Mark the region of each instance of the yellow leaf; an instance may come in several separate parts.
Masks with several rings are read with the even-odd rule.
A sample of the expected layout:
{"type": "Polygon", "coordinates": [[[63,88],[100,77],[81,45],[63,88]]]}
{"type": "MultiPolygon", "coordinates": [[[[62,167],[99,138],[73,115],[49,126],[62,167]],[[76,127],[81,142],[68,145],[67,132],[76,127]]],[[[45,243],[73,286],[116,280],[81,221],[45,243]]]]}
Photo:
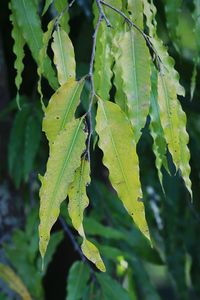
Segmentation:
{"type": "Polygon", "coordinates": [[[30,300],[32,299],[25,285],[24,284],[15,272],[8,266],[1,263],[0,264],[0,278],[5,282],[8,284],[9,288],[16,292],[19,296],[20,295],[23,300],[30,300]]]}
{"type": "Polygon", "coordinates": [[[96,130],[99,136],[99,145],[104,154],[103,161],[105,165],[109,170],[109,177],[113,186],[128,212],[136,224],[145,235],[148,236],[148,227],[145,219],[144,208],[142,201],[142,194],[139,176],[139,164],[136,150],[136,146],[133,139],[133,132],[130,124],[127,118],[118,105],[111,102],[99,100],[98,101],[98,108],[96,122],[96,130]]]}

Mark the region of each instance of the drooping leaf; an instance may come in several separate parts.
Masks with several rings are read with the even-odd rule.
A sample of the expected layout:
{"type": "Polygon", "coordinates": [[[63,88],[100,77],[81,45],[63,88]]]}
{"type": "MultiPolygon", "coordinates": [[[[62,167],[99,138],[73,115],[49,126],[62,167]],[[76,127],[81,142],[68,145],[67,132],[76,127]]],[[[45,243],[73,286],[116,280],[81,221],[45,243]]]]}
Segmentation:
{"type": "Polygon", "coordinates": [[[83,119],[72,121],[58,134],[50,149],[50,155],[47,164],[47,169],[45,174],[41,181],[42,185],[40,191],[40,216],[39,235],[40,239],[39,244],[41,256],[44,257],[50,236],[50,230],[57,219],[59,215],[60,205],[67,195],[69,184],[73,181],[75,170],[79,167],[81,162],[80,158],[85,148],[85,135],[83,131],[83,124],[82,126],[83,119]]]}
{"type": "Polygon", "coordinates": [[[39,57],[38,61],[39,61],[37,70],[39,78],[38,83],[38,91],[42,99],[43,96],[41,86],[41,81],[42,75],[44,72],[45,65],[44,67],[45,58],[47,54],[47,50],[49,42],[49,41],[51,38],[55,23],[55,18],[48,23],[47,30],[44,34],[43,32],[42,45],[42,46],[39,52],[39,57]]]}
{"type": "Polygon", "coordinates": [[[161,170],[162,166],[164,166],[168,171],[168,166],[166,157],[167,145],[165,139],[163,130],[160,119],[160,110],[158,104],[157,83],[157,73],[155,69],[152,69],[152,84],[151,99],[150,114],[151,120],[150,127],[150,131],[153,138],[153,149],[156,159],[156,167],[158,171],[158,176],[162,187],[162,178],[163,178],[161,170]]]}
{"type": "MultiPolygon", "coordinates": [[[[14,120],[10,135],[8,149],[8,162],[9,172],[14,181],[15,184],[17,188],[18,188],[20,184],[23,177],[24,152],[24,144],[25,130],[27,121],[29,114],[29,107],[27,106],[23,106],[21,111],[18,111],[14,120]]],[[[23,97],[19,99],[23,100],[23,97]]]]}
{"type": "Polygon", "coordinates": [[[130,299],[126,290],[122,288],[122,287],[116,280],[112,279],[109,275],[100,273],[99,273],[97,274],[96,275],[97,279],[101,287],[103,294],[104,299],[107,300],[113,299],[114,300],[119,300],[117,299],[126,300],[130,300],[130,299]]]}
{"type": "Polygon", "coordinates": [[[139,170],[138,159],[136,151],[136,146],[133,139],[133,133],[130,124],[125,115],[121,110],[118,105],[107,101],[103,101],[99,99],[98,102],[98,108],[96,122],[96,130],[99,136],[99,146],[104,153],[103,161],[109,172],[109,177],[113,186],[128,212],[136,224],[145,235],[148,235],[148,229],[144,214],[144,207],[142,201],[141,202],[142,195],[139,177],[139,170]]]}
{"type": "Polygon", "coordinates": [[[160,115],[161,123],[163,128],[166,141],[170,152],[177,170],[180,168],[181,172],[187,188],[191,195],[192,196],[190,176],[190,167],[189,163],[190,157],[190,153],[187,145],[189,141],[188,135],[186,131],[186,116],[182,109],[180,104],[177,98],[176,92],[176,88],[171,80],[168,76],[164,76],[159,73],[158,80],[158,101],[160,109],[160,115]]]}
{"type": "Polygon", "coordinates": [[[177,71],[175,70],[174,65],[175,63],[173,58],[169,56],[167,49],[164,45],[161,39],[158,38],[157,34],[157,30],[156,13],[157,11],[155,6],[152,0],[143,0],[144,8],[144,13],[146,17],[146,24],[149,30],[149,38],[152,44],[154,52],[158,66],[163,74],[166,74],[171,77],[174,87],[175,85],[176,93],[179,95],[183,96],[185,95],[185,91],[184,89],[179,82],[179,75],[177,71]]]}
{"type": "Polygon", "coordinates": [[[200,37],[199,39],[200,33],[200,17],[199,19],[200,11],[200,2],[197,0],[193,0],[194,5],[193,18],[195,22],[195,27],[194,31],[195,29],[196,42],[198,50],[199,54],[200,52],[200,37]]]}
{"type": "Polygon", "coordinates": [[[90,272],[89,268],[85,263],[81,262],[75,262],[70,269],[67,281],[67,295],[66,300],[77,300],[82,299],[82,295],[83,295],[90,277],[90,272]]]}
{"type": "Polygon", "coordinates": [[[27,180],[29,174],[32,169],[34,160],[38,150],[40,142],[41,136],[41,126],[38,119],[32,115],[31,114],[27,120],[25,132],[24,151],[24,164],[23,169],[24,175],[24,179],[27,180]]]}
{"type": "MultiPolygon", "coordinates": [[[[11,2],[10,5],[11,12],[10,16],[10,20],[12,23],[13,28],[12,29],[12,37],[14,41],[13,49],[14,55],[15,53],[16,59],[14,65],[17,73],[15,79],[15,84],[17,88],[18,92],[19,91],[22,81],[22,74],[24,67],[23,62],[24,54],[25,56],[24,49],[25,41],[22,34],[17,22],[15,14],[12,9],[11,2]]],[[[18,106],[20,106],[20,103],[18,103],[18,106]]]]}
{"type": "Polygon", "coordinates": [[[164,5],[166,17],[166,23],[171,40],[177,50],[179,51],[178,40],[179,38],[177,33],[178,17],[178,16],[181,12],[181,7],[182,1],[180,0],[164,0],[164,5]]]}
{"type": "Polygon", "coordinates": [[[106,270],[105,266],[99,253],[99,251],[95,245],[85,238],[84,237],[81,247],[83,253],[87,258],[89,260],[95,264],[97,268],[103,272],[107,271],[106,270]]]}
{"type": "MultiPolygon", "coordinates": [[[[43,34],[41,26],[41,22],[39,17],[37,13],[37,8],[33,2],[34,1],[22,0],[11,0],[11,4],[16,17],[16,20],[24,38],[30,49],[32,54],[35,61],[39,63],[39,53],[42,46],[42,38],[43,34]]],[[[51,62],[48,56],[45,56],[44,61],[44,75],[48,80],[53,89],[57,89],[57,80],[53,69],[51,65],[51,62]]]]}
{"type": "Polygon", "coordinates": [[[54,0],[45,0],[45,3],[42,14],[43,15],[46,13],[53,1],[54,0]]]}
{"type": "Polygon", "coordinates": [[[56,30],[54,31],[53,38],[52,48],[54,53],[54,63],[56,66],[58,74],[58,78],[60,85],[64,84],[67,80],[71,79],[75,79],[76,75],[76,66],[75,62],[74,51],[72,43],[68,35],[63,29],[58,26],[56,30]]]}
{"type": "Polygon", "coordinates": [[[84,159],[82,159],[80,167],[76,170],[75,176],[74,179],[69,188],[68,197],[69,195],[69,200],[68,209],[70,217],[72,221],[72,223],[75,229],[79,232],[80,226],[82,225],[83,219],[83,215],[85,208],[89,205],[89,201],[88,197],[86,193],[86,187],[90,182],[90,167],[89,162],[84,159]]]}
{"type": "Polygon", "coordinates": [[[121,74],[123,82],[122,88],[123,88],[127,98],[128,114],[129,117],[133,126],[134,135],[134,139],[136,143],[137,143],[141,135],[141,130],[145,125],[149,109],[150,101],[150,55],[144,39],[138,31],[132,29],[124,34],[119,42],[119,46],[121,49],[121,55],[117,63],[120,65],[122,74],[121,74]]]}
{"type": "Polygon", "coordinates": [[[69,23],[69,18],[68,5],[66,1],[64,0],[54,0],[54,5],[58,13],[58,16],[62,18],[59,21],[59,22],[61,26],[65,31],[68,34],[70,30],[69,23]]]}
{"type": "Polygon", "coordinates": [[[190,92],[190,101],[192,101],[192,99],[193,99],[196,88],[197,80],[197,69],[198,61],[195,61],[194,64],[192,75],[191,79],[190,92]]]}
{"type": "Polygon", "coordinates": [[[43,130],[46,134],[48,141],[52,143],[61,130],[64,129],[65,125],[73,120],[76,109],[80,101],[80,97],[84,84],[84,79],[78,82],[71,79],[64,84],[53,94],[45,111],[45,115],[43,121],[43,130]]]}
{"type": "Polygon", "coordinates": [[[134,23],[136,25],[141,29],[143,29],[143,8],[142,1],[140,0],[128,0],[127,7],[128,15],[129,17],[134,23]]]}
{"type": "Polygon", "coordinates": [[[8,266],[1,263],[0,264],[0,277],[7,285],[8,283],[9,288],[16,292],[23,300],[30,300],[32,299],[27,289],[24,284],[14,271],[8,266]]]}

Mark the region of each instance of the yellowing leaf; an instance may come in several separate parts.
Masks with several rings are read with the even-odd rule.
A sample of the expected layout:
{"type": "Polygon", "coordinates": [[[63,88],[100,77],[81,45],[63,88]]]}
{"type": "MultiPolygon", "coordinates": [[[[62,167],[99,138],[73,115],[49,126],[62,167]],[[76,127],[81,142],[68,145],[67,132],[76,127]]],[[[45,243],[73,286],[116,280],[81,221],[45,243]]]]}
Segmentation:
{"type": "Polygon", "coordinates": [[[24,284],[15,272],[8,266],[1,263],[0,264],[0,279],[1,279],[6,283],[8,284],[9,288],[16,292],[23,300],[30,300],[32,299],[25,285],[24,284]]]}
{"type": "Polygon", "coordinates": [[[109,178],[114,188],[117,192],[124,205],[136,224],[144,234],[148,236],[148,227],[145,219],[143,202],[141,201],[142,195],[139,176],[139,165],[136,150],[136,146],[133,139],[133,132],[130,124],[127,118],[118,105],[110,102],[106,102],[99,99],[98,104],[98,108],[96,122],[96,130],[99,136],[99,145],[104,153],[103,161],[105,165],[109,170],[109,178]]]}
{"type": "Polygon", "coordinates": [[[92,243],[87,240],[85,234],[82,222],[83,222],[83,215],[85,208],[89,205],[89,200],[86,193],[86,187],[90,182],[90,167],[89,162],[84,159],[82,159],[80,167],[76,171],[73,182],[70,185],[68,194],[69,198],[68,211],[74,227],[79,233],[83,239],[82,250],[85,256],[97,266],[101,271],[105,271],[105,267],[98,250],[92,243]]]}
{"type": "Polygon", "coordinates": [[[128,114],[129,117],[133,126],[134,137],[136,144],[141,136],[141,130],[145,125],[147,116],[149,111],[150,99],[150,91],[151,87],[150,80],[150,55],[144,39],[138,31],[134,30],[130,30],[124,34],[119,42],[119,46],[121,49],[121,55],[117,63],[120,65],[122,74],[121,74],[123,82],[122,88],[123,88],[127,98],[128,114]]]}
{"type": "Polygon", "coordinates": [[[39,235],[40,239],[39,244],[41,256],[44,257],[50,236],[50,230],[57,219],[59,215],[60,205],[67,195],[69,184],[73,181],[75,170],[79,167],[81,162],[80,158],[85,148],[85,135],[83,131],[82,119],[80,120],[75,120],[67,124],[67,126],[57,136],[50,149],[50,155],[47,164],[47,169],[45,174],[41,181],[42,185],[40,191],[40,216],[39,235]]]}
{"type": "Polygon", "coordinates": [[[96,246],[92,243],[86,239],[84,239],[82,244],[81,247],[82,250],[84,255],[97,266],[97,268],[103,272],[105,272],[106,271],[105,266],[102,260],[98,250],[96,246]]]}
{"type": "Polygon", "coordinates": [[[187,145],[189,141],[188,135],[186,131],[186,117],[177,98],[176,92],[176,88],[174,85],[172,80],[168,76],[164,76],[159,73],[158,80],[158,101],[160,108],[160,116],[163,129],[167,144],[170,152],[172,156],[174,162],[177,169],[181,168],[180,169],[187,188],[191,195],[192,196],[190,176],[190,168],[189,161],[190,157],[189,150],[187,145]]]}
{"type": "Polygon", "coordinates": [[[84,84],[84,79],[78,82],[72,79],[64,84],[53,94],[45,111],[45,115],[43,121],[43,131],[45,132],[49,142],[53,142],[60,131],[64,128],[67,123],[72,121],[77,107],[80,101],[80,97],[84,84]]]}
{"type": "Polygon", "coordinates": [[[56,66],[58,74],[58,78],[60,85],[64,84],[68,79],[75,79],[76,75],[76,67],[74,53],[74,49],[71,41],[68,35],[62,28],[58,27],[57,26],[57,30],[54,31],[53,38],[52,48],[54,53],[54,62],[56,66]]]}
{"type": "Polygon", "coordinates": [[[79,231],[81,224],[82,226],[83,218],[83,214],[85,209],[89,204],[89,200],[86,193],[86,187],[90,182],[90,167],[89,162],[84,159],[82,159],[80,167],[76,170],[75,176],[74,179],[69,188],[68,197],[69,195],[69,200],[68,209],[71,220],[74,227],[77,231],[79,231]]]}

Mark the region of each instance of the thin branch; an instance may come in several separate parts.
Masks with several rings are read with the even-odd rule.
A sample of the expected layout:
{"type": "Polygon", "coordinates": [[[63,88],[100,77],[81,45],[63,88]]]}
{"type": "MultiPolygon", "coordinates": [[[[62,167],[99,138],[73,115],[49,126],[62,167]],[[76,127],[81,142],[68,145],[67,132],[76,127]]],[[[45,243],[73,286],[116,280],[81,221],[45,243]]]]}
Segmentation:
{"type": "Polygon", "coordinates": [[[99,12],[99,16],[105,20],[107,27],[111,27],[111,25],[107,17],[106,16],[102,7],[101,2],[100,0],[96,0],[96,2],[99,12]]]}
{"type": "Polygon", "coordinates": [[[69,5],[69,8],[71,8],[73,4],[74,4],[76,0],[72,0],[69,5]]]}
{"type": "Polygon", "coordinates": [[[151,48],[154,53],[156,57],[157,63],[158,61],[158,67],[160,71],[161,60],[151,41],[150,42],[150,37],[146,34],[133,22],[120,10],[113,6],[101,0],[99,2],[105,6],[106,6],[114,11],[123,17],[126,22],[137,30],[143,37],[147,43],[150,48],[151,48]]]}
{"type": "Polygon", "coordinates": [[[82,251],[73,234],[68,226],[62,217],[59,217],[59,220],[65,233],[66,233],[70,240],[72,244],[74,249],[78,254],[83,262],[87,264],[89,266],[91,274],[94,275],[94,271],[90,264],[84,255],[82,251]]]}

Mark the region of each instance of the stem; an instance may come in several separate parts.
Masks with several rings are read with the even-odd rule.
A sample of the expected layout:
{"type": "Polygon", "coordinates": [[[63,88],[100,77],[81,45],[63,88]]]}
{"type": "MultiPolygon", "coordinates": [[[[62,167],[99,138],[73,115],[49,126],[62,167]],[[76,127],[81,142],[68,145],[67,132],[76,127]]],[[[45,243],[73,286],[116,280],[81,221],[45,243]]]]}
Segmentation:
{"type": "Polygon", "coordinates": [[[120,10],[113,6],[101,0],[100,1],[100,3],[108,7],[123,17],[126,22],[137,30],[143,37],[150,48],[154,52],[158,64],[159,72],[161,69],[160,64],[161,66],[161,60],[159,56],[153,46],[152,42],[150,41],[150,37],[146,34],[133,22],[120,10]]]}
{"type": "Polygon", "coordinates": [[[65,233],[66,233],[70,240],[72,244],[74,249],[78,254],[83,262],[87,264],[89,266],[91,274],[94,274],[94,270],[93,269],[87,260],[82,251],[73,234],[68,226],[62,217],[59,217],[59,220],[65,233]]]}
{"type": "Polygon", "coordinates": [[[87,144],[87,154],[89,163],[91,161],[90,154],[90,150],[91,140],[93,132],[92,117],[92,109],[94,101],[94,98],[96,94],[95,92],[94,79],[93,73],[95,56],[96,48],[97,36],[101,22],[104,20],[105,20],[107,26],[110,27],[111,27],[110,23],[105,14],[101,5],[100,0],[96,0],[96,2],[98,9],[99,13],[98,20],[96,24],[93,36],[93,42],[92,51],[89,69],[89,73],[88,76],[90,80],[91,86],[91,93],[90,97],[89,106],[87,113],[89,126],[89,132],[87,144]]]}

